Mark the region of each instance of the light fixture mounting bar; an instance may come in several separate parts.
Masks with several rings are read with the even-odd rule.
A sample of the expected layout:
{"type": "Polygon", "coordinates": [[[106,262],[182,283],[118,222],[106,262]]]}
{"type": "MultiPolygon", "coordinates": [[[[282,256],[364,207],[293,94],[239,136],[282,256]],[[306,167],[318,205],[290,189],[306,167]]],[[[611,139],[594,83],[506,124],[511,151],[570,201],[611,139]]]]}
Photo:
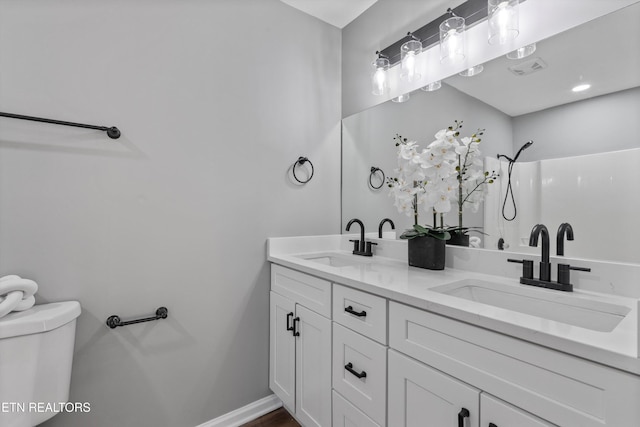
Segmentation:
{"type": "MultiPolygon", "coordinates": [[[[469,0],[450,10],[456,15],[465,18],[465,24],[467,29],[487,18],[488,14],[487,4],[487,0],[469,0]]],[[[439,43],[439,27],[440,23],[452,15],[447,12],[429,23],[418,29],[409,33],[423,44],[423,50],[439,43]]],[[[406,42],[413,38],[408,35],[379,52],[388,56],[391,67],[401,61],[400,47],[406,42]]],[[[525,0],[520,1],[522,4],[525,0]]]]}

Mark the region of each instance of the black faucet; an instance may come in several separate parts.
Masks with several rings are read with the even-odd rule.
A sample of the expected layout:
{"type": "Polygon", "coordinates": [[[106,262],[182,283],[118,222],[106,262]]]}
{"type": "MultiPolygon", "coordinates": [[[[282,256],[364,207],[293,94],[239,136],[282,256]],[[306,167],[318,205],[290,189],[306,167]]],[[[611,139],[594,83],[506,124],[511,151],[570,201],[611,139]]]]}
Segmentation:
{"type": "Polygon", "coordinates": [[[557,232],[557,241],[556,252],[557,256],[564,256],[564,237],[566,233],[567,240],[572,241],[574,240],[573,230],[571,225],[568,223],[562,223],[559,228],[557,232]]]}
{"type": "Polygon", "coordinates": [[[538,224],[533,227],[530,235],[529,246],[534,247],[538,246],[538,241],[539,235],[542,235],[542,260],[540,263],[540,280],[549,282],[551,279],[551,273],[549,253],[549,233],[547,227],[542,224],[538,224]]]}
{"type": "Polygon", "coordinates": [[[357,255],[366,256],[372,256],[372,252],[371,249],[372,245],[376,245],[376,243],[370,242],[365,242],[365,228],[363,223],[358,219],[354,218],[348,222],[346,227],[346,231],[349,231],[352,224],[356,223],[361,227],[360,234],[360,240],[349,240],[354,243],[353,254],[357,255]]]}
{"type": "Polygon", "coordinates": [[[383,225],[388,222],[390,225],[392,230],[395,230],[395,226],[392,220],[388,218],[385,218],[380,222],[378,232],[378,237],[381,238],[382,238],[382,233],[383,225]]]}
{"type": "MultiPolygon", "coordinates": [[[[548,229],[543,224],[537,224],[532,229],[528,246],[537,247],[539,235],[542,235],[542,260],[540,263],[540,276],[538,280],[533,277],[533,260],[527,260],[507,259],[508,262],[520,263],[523,264],[523,273],[520,279],[520,283],[523,284],[569,292],[573,291],[573,286],[570,282],[570,270],[589,272],[591,268],[576,267],[566,264],[558,264],[558,282],[551,281],[551,267],[549,255],[549,236],[548,229]]],[[[566,231],[568,240],[573,240],[573,231],[571,227],[568,223],[563,223],[558,230],[558,255],[563,255],[563,244],[562,240],[566,231]]]]}

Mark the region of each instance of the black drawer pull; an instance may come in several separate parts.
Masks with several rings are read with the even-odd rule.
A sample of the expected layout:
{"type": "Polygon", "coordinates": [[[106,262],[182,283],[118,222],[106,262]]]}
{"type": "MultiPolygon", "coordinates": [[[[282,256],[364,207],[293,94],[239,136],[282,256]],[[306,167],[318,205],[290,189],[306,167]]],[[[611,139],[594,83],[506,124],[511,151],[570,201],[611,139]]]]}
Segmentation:
{"type": "Polygon", "coordinates": [[[296,330],[296,326],[298,321],[299,323],[300,319],[299,317],[295,317],[293,320],[293,324],[292,331],[293,336],[300,336],[300,332],[296,330]]]}
{"type": "Polygon", "coordinates": [[[488,427],[498,427],[497,425],[493,423],[489,423],[488,427]]]}
{"type": "Polygon", "coordinates": [[[360,379],[365,378],[366,378],[367,374],[366,371],[358,372],[353,369],[353,365],[350,361],[346,366],[345,364],[345,369],[355,376],[360,379]]]}
{"type": "Polygon", "coordinates": [[[464,427],[464,419],[470,417],[470,413],[466,408],[462,408],[460,412],[458,414],[458,427],[464,427]]]}
{"type": "Polygon", "coordinates": [[[358,317],[365,317],[367,313],[364,310],[360,312],[355,311],[352,306],[349,306],[345,308],[344,311],[349,313],[358,317]]]}
{"type": "Polygon", "coordinates": [[[290,321],[294,314],[295,313],[291,312],[287,314],[286,325],[286,329],[287,331],[291,331],[293,330],[293,326],[290,326],[290,321]]]}

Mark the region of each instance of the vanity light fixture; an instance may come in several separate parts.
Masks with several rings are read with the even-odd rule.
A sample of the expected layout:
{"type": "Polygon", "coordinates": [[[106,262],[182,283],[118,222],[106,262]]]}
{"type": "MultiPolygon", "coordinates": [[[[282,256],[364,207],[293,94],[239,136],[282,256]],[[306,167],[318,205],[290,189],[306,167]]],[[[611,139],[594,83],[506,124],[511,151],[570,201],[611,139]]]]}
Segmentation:
{"type": "Polygon", "coordinates": [[[389,60],[388,56],[381,53],[382,52],[377,51],[378,58],[372,63],[373,70],[371,74],[372,94],[375,95],[384,95],[388,90],[387,71],[389,67],[389,60]]]}
{"type": "Polygon", "coordinates": [[[441,88],[441,81],[437,80],[439,81],[432,82],[420,89],[426,92],[430,92],[435,91],[441,88]]]}
{"type": "Polygon", "coordinates": [[[472,77],[477,75],[481,73],[484,69],[483,65],[481,64],[480,64],[465,70],[459,73],[460,76],[467,77],[472,77]]]}
{"type": "Polygon", "coordinates": [[[422,51],[422,44],[420,40],[410,32],[406,33],[410,40],[401,45],[401,72],[400,77],[409,82],[415,81],[421,78],[421,76],[417,71],[417,63],[416,58],[422,51]]]}
{"type": "Polygon", "coordinates": [[[572,88],[572,91],[575,92],[581,92],[587,90],[591,87],[591,84],[585,83],[584,84],[580,84],[572,88]]]}
{"type": "Polygon", "coordinates": [[[521,59],[529,56],[535,52],[536,50],[536,43],[532,43],[532,44],[527,45],[506,54],[507,59],[521,59]]]}
{"type": "Polygon", "coordinates": [[[392,102],[397,103],[402,103],[407,102],[410,98],[410,93],[405,93],[407,94],[403,94],[395,98],[391,98],[392,102]]]}
{"type": "Polygon", "coordinates": [[[451,16],[442,22],[439,26],[440,54],[441,63],[447,64],[454,63],[461,61],[466,57],[465,38],[465,18],[456,15],[450,7],[447,11],[451,16]]]}
{"type": "Polygon", "coordinates": [[[503,45],[516,38],[519,33],[519,0],[488,0],[488,22],[489,32],[488,41],[490,45],[494,45],[498,44],[503,45]]]}
{"type": "MultiPolygon", "coordinates": [[[[454,8],[449,8],[446,13],[436,18],[376,53],[379,57],[373,64],[373,72],[371,73],[372,91],[376,96],[389,93],[389,78],[387,70],[397,65],[401,67],[398,74],[402,79],[419,82],[420,76],[417,69],[409,67],[416,63],[417,55],[439,44],[440,48],[440,59],[442,64],[454,64],[459,66],[461,62],[468,59],[468,54],[466,50],[466,29],[471,27],[489,18],[496,20],[495,28],[506,28],[503,40],[507,41],[510,36],[516,37],[518,33],[518,5],[528,0],[490,0],[466,0],[454,8]],[[496,4],[493,9],[487,5],[496,4]],[[413,48],[419,43],[420,49],[413,48]],[[487,15],[493,11],[492,16],[487,15]]],[[[478,74],[482,67],[474,67],[469,71],[463,73],[468,76],[478,74]]],[[[428,92],[430,87],[434,90],[438,83],[435,82],[422,88],[428,92]]],[[[522,48],[526,53],[529,46],[522,48]]]]}

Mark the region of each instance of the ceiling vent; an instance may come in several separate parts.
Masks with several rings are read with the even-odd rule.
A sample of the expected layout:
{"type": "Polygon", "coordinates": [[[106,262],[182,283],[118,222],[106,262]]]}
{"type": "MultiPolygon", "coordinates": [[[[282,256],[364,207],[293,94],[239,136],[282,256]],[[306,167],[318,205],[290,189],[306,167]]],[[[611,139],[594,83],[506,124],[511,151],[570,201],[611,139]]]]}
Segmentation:
{"type": "Polygon", "coordinates": [[[537,57],[530,60],[521,63],[514,66],[508,67],[509,71],[510,71],[517,76],[524,76],[541,70],[547,68],[547,65],[541,58],[537,57]]]}

